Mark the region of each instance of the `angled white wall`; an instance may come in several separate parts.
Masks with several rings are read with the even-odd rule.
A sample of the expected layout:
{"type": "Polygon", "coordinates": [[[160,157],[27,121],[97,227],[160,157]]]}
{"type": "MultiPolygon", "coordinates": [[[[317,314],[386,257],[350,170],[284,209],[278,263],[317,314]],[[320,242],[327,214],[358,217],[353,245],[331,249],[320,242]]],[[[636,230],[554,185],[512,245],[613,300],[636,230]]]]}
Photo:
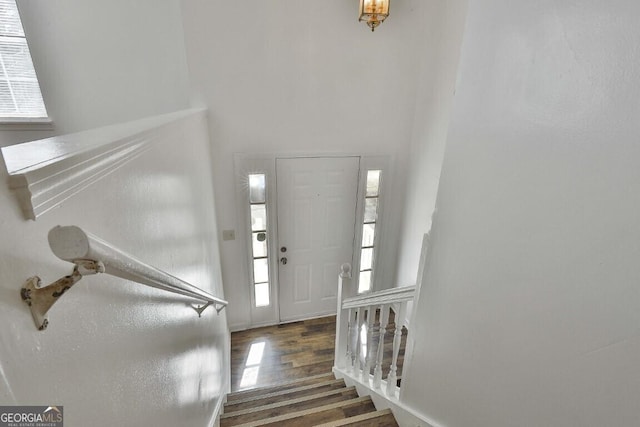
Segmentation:
{"type": "Polygon", "coordinates": [[[534,2],[518,0],[478,0],[470,3],[461,59],[461,68],[433,226],[432,251],[418,307],[416,353],[423,360],[417,373],[402,380],[410,403],[444,426],[630,426],[640,424],[640,379],[638,375],[640,307],[640,227],[637,216],[640,209],[639,80],[638,51],[640,3],[630,0],[566,2],[534,2]]]}
{"type": "Polygon", "coordinates": [[[428,21],[421,37],[426,41],[419,53],[421,57],[420,72],[415,99],[416,105],[411,138],[409,171],[407,175],[401,237],[397,260],[398,266],[394,286],[410,286],[415,285],[423,235],[431,229],[431,216],[435,209],[438,188],[454,96],[456,79],[466,14],[467,0],[439,0],[428,2],[428,9],[425,15],[428,21]]]}
{"type": "MultiPolygon", "coordinates": [[[[152,288],[147,288],[107,275],[88,276],[76,285],[51,309],[49,329],[37,332],[27,306],[20,299],[19,290],[25,279],[36,274],[47,284],[71,272],[71,265],[56,258],[48,247],[47,232],[56,225],[76,224],[146,262],[218,295],[222,293],[207,123],[201,118],[155,137],[145,153],[34,221],[24,219],[14,194],[9,191],[4,164],[0,168],[0,325],[0,405],[64,405],[67,426],[211,425],[214,411],[229,383],[228,334],[224,311],[219,317],[209,307],[200,319],[184,299],[152,288]]],[[[174,1],[112,1],[56,0],[19,3],[47,105],[56,123],[53,132],[0,132],[0,145],[130,120],[184,108],[188,103],[186,59],[181,40],[180,5],[174,1]]]]}
{"type": "MultiPolygon", "coordinates": [[[[147,145],[141,154],[33,221],[25,220],[15,197],[5,185],[0,187],[2,241],[0,245],[0,321],[5,327],[0,330],[0,402],[9,405],[62,405],[65,409],[65,420],[68,425],[122,426],[155,425],[210,425],[214,414],[229,386],[229,337],[225,315],[209,308],[200,318],[190,306],[194,301],[106,274],[85,277],[62,296],[49,312],[49,327],[44,331],[37,330],[28,307],[20,298],[20,288],[28,277],[39,275],[44,286],[72,272],[72,264],[58,260],[49,248],[46,234],[57,225],[76,225],[143,261],[217,296],[223,297],[209,159],[209,141],[205,116],[203,112],[139,136],[147,145]],[[176,146],[175,139],[184,143],[176,146]]],[[[3,182],[8,179],[3,166],[3,182]]]]}

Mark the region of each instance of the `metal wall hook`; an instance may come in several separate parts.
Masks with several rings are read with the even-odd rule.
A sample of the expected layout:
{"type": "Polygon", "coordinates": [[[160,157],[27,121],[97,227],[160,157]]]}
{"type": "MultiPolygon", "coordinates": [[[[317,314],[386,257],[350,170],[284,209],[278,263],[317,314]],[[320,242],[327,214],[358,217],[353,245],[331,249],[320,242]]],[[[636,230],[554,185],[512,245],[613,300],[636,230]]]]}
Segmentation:
{"type": "Polygon", "coordinates": [[[210,301],[205,304],[200,306],[196,306],[192,305],[192,307],[197,313],[200,318],[205,309],[214,303],[210,301]]]}
{"type": "Polygon", "coordinates": [[[214,305],[217,314],[219,314],[221,310],[225,308],[225,305],[217,303],[213,301],[208,301],[205,305],[197,306],[192,305],[192,307],[197,313],[200,318],[202,314],[210,305],[214,305]]]}

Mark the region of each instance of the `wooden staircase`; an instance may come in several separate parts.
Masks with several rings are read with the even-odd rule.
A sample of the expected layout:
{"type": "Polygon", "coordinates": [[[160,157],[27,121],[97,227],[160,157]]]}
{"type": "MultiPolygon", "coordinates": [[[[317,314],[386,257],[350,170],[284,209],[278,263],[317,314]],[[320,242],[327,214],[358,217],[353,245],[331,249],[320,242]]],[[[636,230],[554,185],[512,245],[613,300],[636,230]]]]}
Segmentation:
{"type": "Polygon", "coordinates": [[[276,385],[229,393],[224,409],[224,413],[220,418],[220,427],[235,426],[249,427],[254,426],[319,426],[326,427],[349,426],[360,426],[375,427],[398,426],[390,410],[377,411],[369,397],[359,397],[354,387],[347,387],[342,379],[335,379],[334,374],[321,374],[276,385]]]}

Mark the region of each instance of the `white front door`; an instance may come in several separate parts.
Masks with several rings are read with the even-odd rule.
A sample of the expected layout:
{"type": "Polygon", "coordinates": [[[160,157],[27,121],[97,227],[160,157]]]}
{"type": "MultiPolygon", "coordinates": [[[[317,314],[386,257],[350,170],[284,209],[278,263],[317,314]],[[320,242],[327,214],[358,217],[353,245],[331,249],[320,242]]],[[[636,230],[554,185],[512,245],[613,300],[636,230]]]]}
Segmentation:
{"type": "Polygon", "coordinates": [[[355,224],[359,166],[359,157],[307,158],[276,159],[277,184],[278,264],[280,321],[286,322],[336,313],[336,297],[338,276],[342,262],[352,262],[355,224]]]}

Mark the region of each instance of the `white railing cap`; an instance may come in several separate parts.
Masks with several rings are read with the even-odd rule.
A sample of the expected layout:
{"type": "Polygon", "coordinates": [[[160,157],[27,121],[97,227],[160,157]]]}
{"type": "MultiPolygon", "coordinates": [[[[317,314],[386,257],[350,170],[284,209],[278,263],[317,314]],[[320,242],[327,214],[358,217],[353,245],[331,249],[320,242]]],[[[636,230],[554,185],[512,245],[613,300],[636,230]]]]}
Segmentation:
{"type": "Polygon", "coordinates": [[[416,287],[413,286],[388,289],[354,297],[347,298],[343,301],[342,308],[345,309],[363,307],[372,305],[391,304],[407,301],[410,301],[414,299],[416,287]]]}

